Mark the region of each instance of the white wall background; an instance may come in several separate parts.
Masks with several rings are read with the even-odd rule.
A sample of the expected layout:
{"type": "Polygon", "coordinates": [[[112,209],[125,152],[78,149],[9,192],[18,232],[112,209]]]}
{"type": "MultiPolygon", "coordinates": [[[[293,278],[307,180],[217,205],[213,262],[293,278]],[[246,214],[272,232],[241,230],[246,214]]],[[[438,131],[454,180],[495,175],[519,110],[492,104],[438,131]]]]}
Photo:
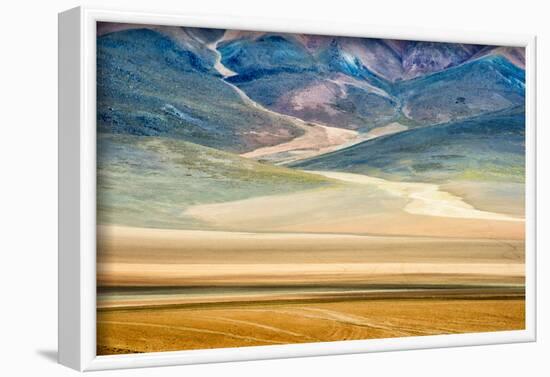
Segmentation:
{"type": "Polygon", "coordinates": [[[340,375],[474,376],[491,376],[550,375],[549,293],[549,201],[546,193],[550,190],[548,170],[545,163],[549,161],[549,144],[550,60],[550,42],[549,12],[544,1],[419,0],[333,1],[282,0],[268,1],[222,0],[199,0],[188,2],[181,0],[85,1],[67,0],[47,1],[3,1],[0,39],[2,104],[0,114],[0,283],[0,376],[69,376],[77,373],[55,364],[57,341],[57,16],[57,12],[82,4],[117,6],[141,10],[235,14],[252,17],[264,15],[275,17],[327,20],[412,28],[466,30],[534,34],[538,35],[538,193],[539,224],[538,257],[538,343],[527,344],[428,350],[284,360],[103,372],[107,376],[174,376],[178,375],[207,376],[284,376],[305,375],[328,376],[340,375]]]}

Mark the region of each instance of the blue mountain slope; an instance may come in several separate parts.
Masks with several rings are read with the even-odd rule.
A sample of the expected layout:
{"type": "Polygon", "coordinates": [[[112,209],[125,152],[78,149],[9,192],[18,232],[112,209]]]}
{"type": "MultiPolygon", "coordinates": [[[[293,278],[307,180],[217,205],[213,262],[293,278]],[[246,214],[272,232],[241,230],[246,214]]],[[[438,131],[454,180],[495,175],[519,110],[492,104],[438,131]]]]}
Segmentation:
{"type": "Polygon", "coordinates": [[[371,140],[315,158],[297,163],[291,166],[307,170],[323,170],[344,171],[404,180],[440,182],[451,179],[502,180],[522,182],[524,178],[525,150],[525,114],[522,106],[457,122],[415,129],[371,140]]]}
{"type": "Polygon", "coordinates": [[[213,67],[214,59],[205,58],[208,54],[198,55],[183,48],[181,44],[158,32],[146,29],[133,29],[106,34],[97,39],[97,119],[99,132],[154,136],[163,136],[187,140],[199,144],[237,152],[249,151],[261,146],[277,144],[291,139],[303,133],[290,123],[245,104],[234,90],[221,79],[213,67]]]}
{"type": "Polygon", "coordinates": [[[403,111],[408,117],[421,124],[435,124],[478,115],[487,112],[492,112],[524,104],[525,90],[525,71],[517,67],[501,56],[488,56],[439,72],[412,80],[399,82],[395,85],[395,89],[404,104],[403,111]]]}
{"type": "Polygon", "coordinates": [[[294,41],[289,37],[285,37],[277,35],[266,35],[256,39],[242,39],[234,41],[221,43],[218,48],[222,55],[222,63],[235,72],[239,73],[239,81],[244,81],[248,79],[253,79],[263,75],[281,72],[293,72],[318,71],[314,57],[302,46],[294,41]]]}

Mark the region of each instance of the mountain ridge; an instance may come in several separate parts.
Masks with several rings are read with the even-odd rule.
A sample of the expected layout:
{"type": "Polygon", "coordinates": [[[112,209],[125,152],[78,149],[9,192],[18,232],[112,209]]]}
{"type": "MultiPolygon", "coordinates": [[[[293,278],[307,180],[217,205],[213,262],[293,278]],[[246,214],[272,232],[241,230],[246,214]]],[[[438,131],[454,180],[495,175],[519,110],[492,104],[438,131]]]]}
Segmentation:
{"type": "Polygon", "coordinates": [[[525,110],[523,106],[517,107],[458,121],[407,130],[402,132],[365,141],[346,148],[292,164],[289,166],[306,170],[321,170],[350,172],[408,181],[445,182],[451,179],[467,179],[523,181],[525,166],[525,130],[524,126],[525,110]]]}
{"type": "Polygon", "coordinates": [[[296,127],[286,116],[295,117],[309,122],[366,133],[375,128],[396,122],[411,128],[447,123],[524,104],[525,71],[509,60],[503,53],[520,50],[502,47],[321,36],[226,31],[214,29],[98,23],[98,131],[178,138],[203,145],[233,152],[242,153],[287,142],[304,134],[303,127],[296,127]],[[408,79],[387,79],[370,64],[379,51],[384,51],[398,66],[412,55],[417,56],[420,74],[408,79]],[[421,65],[439,56],[446,56],[443,63],[428,69],[421,65]],[[219,70],[220,66],[235,73],[225,76],[219,70]],[[243,101],[242,95],[249,97],[252,101],[243,101]]]}

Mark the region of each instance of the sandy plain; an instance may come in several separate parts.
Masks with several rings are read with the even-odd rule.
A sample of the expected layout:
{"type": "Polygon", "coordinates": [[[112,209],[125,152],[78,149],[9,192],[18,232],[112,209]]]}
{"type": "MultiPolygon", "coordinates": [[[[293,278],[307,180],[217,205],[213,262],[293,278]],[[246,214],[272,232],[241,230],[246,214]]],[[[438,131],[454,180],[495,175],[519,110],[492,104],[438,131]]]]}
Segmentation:
{"type": "Polygon", "coordinates": [[[522,240],[467,239],[300,233],[265,233],[147,229],[111,226],[98,227],[98,354],[124,353],[279,344],[519,329],[524,326],[524,257],[522,240]]]}
{"type": "Polygon", "coordinates": [[[441,298],[364,300],[321,302],[273,302],[269,303],[251,302],[236,305],[219,303],[213,306],[175,307],[153,307],[130,310],[104,310],[98,312],[98,354],[129,353],[286,344],[297,343],[382,338],[475,332],[484,332],[523,329],[525,321],[523,298],[506,297],[494,299],[441,298]]]}
{"type": "Polygon", "coordinates": [[[156,286],[286,285],[309,284],[357,284],[357,282],[409,284],[452,283],[482,283],[492,279],[503,284],[514,284],[523,280],[524,244],[522,240],[453,239],[426,237],[394,237],[324,234],[262,233],[146,229],[109,226],[98,228],[99,251],[98,256],[98,285],[106,287],[135,286],[139,287],[156,286]]]}

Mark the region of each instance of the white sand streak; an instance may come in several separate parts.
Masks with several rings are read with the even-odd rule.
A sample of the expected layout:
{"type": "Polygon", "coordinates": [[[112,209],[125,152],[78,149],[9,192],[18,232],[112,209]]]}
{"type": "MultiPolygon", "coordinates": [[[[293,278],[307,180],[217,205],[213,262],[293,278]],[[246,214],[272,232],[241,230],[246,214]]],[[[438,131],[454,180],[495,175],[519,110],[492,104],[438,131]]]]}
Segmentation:
{"type": "Polygon", "coordinates": [[[225,66],[221,61],[222,57],[220,52],[216,49],[218,44],[222,39],[213,42],[205,45],[207,48],[215,53],[216,59],[214,64],[214,68],[222,75],[224,79],[233,76],[237,73],[233,71],[225,66]]]}
{"type": "Polygon", "coordinates": [[[333,151],[340,148],[344,145],[349,145],[353,140],[357,141],[359,134],[355,131],[315,124],[311,126],[306,126],[300,125],[298,126],[306,132],[303,135],[284,143],[273,146],[259,148],[253,151],[243,154],[242,157],[253,158],[270,158],[276,163],[287,163],[316,156],[325,153],[333,151]],[[288,155],[280,156],[275,156],[286,152],[288,155]]]}
{"type": "Polygon", "coordinates": [[[411,200],[405,207],[404,211],[412,214],[443,217],[479,219],[510,221],[524,221],[524,219],[519,218],[497,213],[478,210],[469,204],[463,201],[463,199],[450,193],[440,190],[439,186],[435,184],[410,182],[395,182],[359,174],[337,172],[321,171],[309,171],[309,172],[331,178],[347,182],[369,185],[373,185],[394,195],[411,200]]]}
{"type": "Polygon", "coordinates": [[[356,131],[333,127],[312,123],[308,125],[299,124],[300,120],[294,117],[295,124],[304,130],[305,134],[290,141],[273,146],[259,148],[253,151],[243,154],[242,157],[253,158],[270,158],[276,163],[289,163],[345,148],[361,142],[383,136],[401,132],[409,128],[396,122],[387,125],[373,129],[367,133],[361,134],[356,131]],[[288,152],[287,156],[275,156],[278,154],[288,152]]]}
{"type": "Polygon", "coordinates": [[[365,140],[369,140],[375,138],[392,134],[397,133],[404,131],[408,129],[408,127],[403,125],[396,122],[393,122],[384,126],[375,128],[371,130],[365,134],[365,140]]]}

